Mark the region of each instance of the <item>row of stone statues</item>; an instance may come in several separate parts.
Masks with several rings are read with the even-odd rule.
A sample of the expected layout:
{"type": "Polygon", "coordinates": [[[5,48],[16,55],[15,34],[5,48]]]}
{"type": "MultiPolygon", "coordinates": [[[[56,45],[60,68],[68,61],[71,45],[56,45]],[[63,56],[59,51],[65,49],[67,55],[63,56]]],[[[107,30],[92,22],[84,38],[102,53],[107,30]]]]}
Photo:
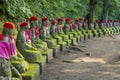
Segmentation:
{"type": "Polygon", "coordinates": [[[61,45],[68,46],[73,45],[77,45],[82,39],[86,40],[85,39],[98,36],[99,37],[103,35],[108,35],[119,34],[120,30],[120,21],[114,20],[116,21],[108,20],[109,21],[101,20],[102,21],[96,20],[96,22],[95,23],[92,19],[90,22],[91,22],[90,26],[88,26],[88,20],[87,18],[83,19],[82,18],[76,19],[73,23],[72,21],[69,17],[64,20],[63,18],[59,18],[57,23],[54,19],[53,21],[52,19],[51,24],[50,26],[50,22],[48,18],[43,18],[42,20],[42,24],[43,25],[39,26],[39,20],[36,16],[32,16],[29,21],[22,22],[20,25],[20,29],[18,32],[17,39],[18,40],[14,41],[13,36],[13,31],[15,27],[15,25],[11,22],[5,22],[3,28],[3,32],[4,33],[0,34],[0,71],[0,80],[21,80],[23,79],[21,74],[25,72],[29,69],[30,64],[28,63],[40,63],[40,64],[44,63],[47,59],[50,51],[51,53],[52,49],[58,48],[59,50],[60,46],[61,45]]]}

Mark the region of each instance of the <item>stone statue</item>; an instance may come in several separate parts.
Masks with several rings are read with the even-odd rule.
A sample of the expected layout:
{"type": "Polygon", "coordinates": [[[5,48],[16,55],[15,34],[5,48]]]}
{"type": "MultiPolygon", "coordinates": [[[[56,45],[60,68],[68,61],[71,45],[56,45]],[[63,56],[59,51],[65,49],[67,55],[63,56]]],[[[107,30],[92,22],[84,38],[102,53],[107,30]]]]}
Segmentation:
{"type": "Polygon", "coordinates": [[[96,29],[95,30],[94,21],[92,18],[90,21],[90,26],[89,27],[93,34],[93,38],[94,37],[98,36],[98,33],[96,29]]]}
{"type": "Polygon", "coordinates": [[[47,54],[51,51],[47,46],[46,42],[42,41],[39,37],[40,37],[39,27],[38,20],[39,20],[36,16],[32,16],[30,19],[30,24],[31,36],[31,40],[34,45],[35,43],[35,46],[41,50],[42,54],[47,54]]]}
{"type": "Polygon", "coordinates": [[[63,33],[63,25],[64,19],[62,18],[58,18],[58,22],[57,26],[58,32],[57,31],[58,34],[57,35],[63,38],[61,39],[67,43],[67,46],[71,45],[71,40],[70,40],[68,35],[65,35],[64,31],[63,33]]]}
{"type": "Polygon", "coordinates": [[[16,45],[17,43],[17,47],[20,52],[28,62],[33,62],[40,61],[44,60],[44,56],[43,58],[41,51],[37,48],[35,47],[37,46],[32,45],[31,40],[29,27],[30,27],[28,22],[22,22],[20,25],[21,28],[19,32],[18,33],[17,40],[16,45]]]}
{"type": "Polygon", "coordinates": [[[73,27],[73,31],[74,29],[75,33],[76,31],[79,36],[82,36],[82,31],[78,29],[81,29],[81,26],[79,26],[80,22],[79,24],[79,19],[76,19],[73,25],[72,24],[73,27]]]}
{"type": "Polygon", "coordinates": [[[115,27],[116,33],[117,34],[119,34],[120,31],[119,22],[120,21],[114,20],[113,25],[114,29],[115,27]]]}
{"type": "Polygon", "coordinates": [[[113,32],[113,34],[117,34],[117,31],[113,25],[113,20],[111,20],[109,24],[113,32]]]}
{"type": "Polygon", "coordinates": [[[70,24],[71,23],[71,19],[70,18],[66,18],[66,23],[63,29],[64,33],[67,34],[71,31],[73,30],[70,24]]]}
{"type": "Polygon", "coordinates": [[[52,20],[50,29],[50,33],[53,37],[54,39],[56,37],[58,30],[58,28],[56,26],[56,21],[54,20],[52,20]]]}
{"type": "Polygon", "coordinates": [[[83,27],[87,34],[88,34],[88,38],[94,37],[93,36],[92,32],[88,26],[88,19],[86,17],[84,20],[83,27]]]}
{"type": "Polygon", "coordinates": [[[111,24],[112,20],[107,20],[106,24],[110,32],[110,35],[113,35],[114,33],[113,29],[111,24]]]}
{"type": "Polygon", "coordinates": [[[107,21],[106,19],[104,23],[103,23],[108,35],[111,35],[111,32],[109,28],[106,23],[107,23],[107,21]]]}
{"type": "Polygon", "coordinates": [[[13,77],[19,78],[15,80],[21,80],[22,79],[21,75],[15,67],[10,63],[10,58],[11,60],[14,56],[14,61],[18,62],[19,63],[15,65],[19,66],[19,68],[17,67],[19,70],[21,68],[23,71],[20,72],[24,72],[24,71],[23,67],[25,66],[21,65],[25,63],[21,63],[22,61],[20,63],[20,60],[18,56],[17,55],[16,48],[12,34],[13,34],[13,30],[15,27],[13,23],[11,22],[5,22],[3,32],[4,33],[0,35],[1,38],[0,43],[1,44],[0,47],[1,51],[0,49],[1,52],[0,57],[1,60],[0,61],[1,66],[0,67],[0,78],[6,78],[1,80],[12,80],[12,76],[13,77]]]}
{"type": "Polygon", "coordinates": [[[78,21],[78,30],[81,31],[82,35],[81,36],[81,41],[84,39],[86,38],[84,37],[88,37],[88,33],[87,35],[86,30],[84,30],[83,25],[83,21],[82,23],[83,18],[79,18],[78,21]]]}
{"type": "Polygon", "coordinates": [[[99,33],[98,34],[99,37],[103,35],[103,33],[99,26],[99,20],[96,20],[95,24],[94,25],[95,30],[99,33]]]}
{"type": "Polygon", "coordinates": [[[41,36],[40,34],[40,39],[46,42],[47,42],[48,47],[52,49],[52,48],[59,47],[59,45],[57,45],[57,40],[53,38],[50,34],[50,32],[49,19],[47,18],[42,18],[42,27],[41,25],[40,30],[41,36]]]}
{"type": "Polygon", "coordinates": [[[59,44],[62,43],[62,37],[61,37],[57,35],[58,33],[58,28],[56,26],[56,21],[54,20],[52,20],[50,30],[50,34],[51,34],[53,38],[57,39],[57,43],[59,44]]]}
{"type": "Polygon", "coordinates": [[[77,18],[73,24],[72,22],[73,33],[75,37],[76,35],[77,41],[78,42],[80,43],[80,40],[82,36],[83,36],[81,31],[78,29],[79,21],[77,18]]]}
{"type": "Polygon", "coordinates": [[[65,45],[66,47],[66,42],[61,39],[63,38],[58,35],[58,27],[56,25],[56,21],[54,20],[52,20],[50,29],[50,33],[53,38],[57,39],[57,44],[61,45],[61,50],[62,52],[65,45]]]}
{"type": "Polygon", "coordinates": [[[74,32],[73,33],[72,23],[71,25],[71,20],[68,16],[68,18],[66,18],[66,22],[63,29],[64,33],[70,37],[68,38],[72,40],[72,45],[77,45],[77,41],[76,43],[77,39],[76,41],[76,36],[74,32]]]}
{"type": "Polygon", "coordinates": [[[99,26],[100,24],[100,28],[105,36],[106,34],[107,36],[107,29],[105,27],[105,20],[101,20],[99,26]]]}

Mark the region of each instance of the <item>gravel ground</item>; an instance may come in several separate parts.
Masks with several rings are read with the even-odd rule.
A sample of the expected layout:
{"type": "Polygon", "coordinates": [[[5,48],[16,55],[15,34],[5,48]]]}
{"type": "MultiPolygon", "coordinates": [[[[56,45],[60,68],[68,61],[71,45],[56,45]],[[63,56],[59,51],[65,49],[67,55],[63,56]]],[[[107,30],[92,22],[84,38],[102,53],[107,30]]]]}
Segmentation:
{"type": "Polygon", "coordinates": [[[120,80],[120,35],[116,35],[118,36],[111,36],[96,38],[90,39],[86,41],[81,42],[81,44],[80,45],[71,47],[62,53],[59,57],[52,60],[46,65],[45,70],[41,76],[41,80],[120,80]]]}

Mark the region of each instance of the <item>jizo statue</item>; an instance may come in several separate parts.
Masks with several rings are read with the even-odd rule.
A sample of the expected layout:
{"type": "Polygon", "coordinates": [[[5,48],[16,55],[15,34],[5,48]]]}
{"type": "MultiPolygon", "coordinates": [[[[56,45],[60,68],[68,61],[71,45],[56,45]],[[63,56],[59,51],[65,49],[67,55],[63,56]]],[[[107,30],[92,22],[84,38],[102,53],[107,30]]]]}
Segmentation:
{"type": "Polygon", "coordinates": [[[62,40],[62,37],[59,36],[58,33],[58,27],[56,25],[56,21],[54,20],[53,19],[51,23],[50,32],[51,36],[57,40],[57,44],[67,45],[65,44],[67,43],[62,40]]]}
{"type": "Polygon", "coordinates": [[[71,31],[72,31],[72,26],[70,25],[71,21],[71,19],[70,18],[66,18],[66,23],[63,29],[64,33],[67,34],[71,31]]]}
{"type": "Polygon", "coordinates": [[[20,25],[21,28],[19,32],[18,33],[17,40],[16,44],[17,42],[17,47],[20,52],[28,62],[34,62],[39,59],[42,59],[42,54],[38,48],[37,50],[36,46],[33,46],[31,42],[31,40],[29,28],[30,27],[28,22],[22,22],[20,25]]]}
{"type": "Polygon", "coordinates": [[[1,76],[0,78],[4,78],[4,77],[6,78],[1,80],[12,80],[12,77],[15,77],[21,79],[21,76],[19,72],[17,71],[21,69],[21,72],[24,72],[24,66],[21,65],[25,64],[20,62],[23,62],[19,59],[22,59],[18,57],[20,56],[17,56],[17,52],[16,49],[17,51],[15,44],[12,34],[13,34],[13,31],[15,27],[13,23],[11,22],[6,22],[4,23],[3,34],[0,35],[1,38],[0,43],[1,44],[0,47],[1,51],[0,49],[1,53],[0,51],[0,60],[1,58],[0,62],[1,66],[0,67],[0,76],[1,76]],[[14,58],[13,62],[15,61],[19,63],[15,65],[19,66],[18,67],[17,66],[18,70],[9,62],[14,58]]]}
{"type": "Polygon", "coordinates": [[[57,31],[58,34],[57,35],[63,38],[61,39],[66,42],[67,42],[67,45],[70,45],[71,44],[71,40],[70,40],[68,35],[65,35],[63,28],[64,29],[63,25],[64,21],[64,19],[62,18],[58,18],[58,22],[57,26],[58,32],[57,31]]]}
{"type": "Polygon", "coordinates": [[[48,53],[49,49],[48,50],[47,43],[46,42],[40,39],[41,32],[40,34],[39,29],[40,28],[39,25],[38,20],[39,20],[36,16],[32,16],[30,19],[30,24],[31,36],[31,40],[34,45],[42,51],[42,53],[48,53]]]}
{"type": "Polygon", "coordinates": [[[49,19],[47,18],[42,18],[42,27],[41,25],[40,30],[41,36],[40,34],[40,39],[46,42],[47,42],[49,48],[52,48],[56,46],[57,44],[57,40],[52,37],[50,33],[49,19]]]}

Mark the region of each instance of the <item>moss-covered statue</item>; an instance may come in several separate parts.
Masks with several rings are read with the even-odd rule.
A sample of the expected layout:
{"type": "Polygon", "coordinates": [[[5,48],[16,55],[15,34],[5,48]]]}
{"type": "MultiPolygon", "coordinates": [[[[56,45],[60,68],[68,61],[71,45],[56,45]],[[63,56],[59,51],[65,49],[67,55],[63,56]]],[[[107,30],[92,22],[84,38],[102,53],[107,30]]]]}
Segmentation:
{"type": "Polygon", "coordinates": [[[62,18],[58,18],[57,30],[58,28],[57,35],[63,38],[61,39],[67,43],[67,46],[71,45],[71,40],[70,40],[68,35],[65,35],[64,31],[63,33],[63,25],[64,19],[62,18]]]}
{"type": "Polygon", "coordinates": [[[90,26],[89,27],[93,34],[93,37],[97,37],[98,35],[98,33],[96,29],[95,30],[94,21],[92,18],[90,21],[90,26]]]}
{"type": "Polygon", "coordinates": [[[113,25],[113,21],[114,22],[112,19],[109,23],[109,25],[113,31],[113,35],[118,33],[117,32],[117,31],[113,25]]]}
{"type": "Polygon", "coordinates": [[[98,34],[99,37],[103,35],[103,33],[99,26],[99,20],[96,20],[95,24],[94,25],[95,30],[99,33],[98,34]]]}
{"type": "MultiPolygon", "coordinates": [[[[114,22],[115,21],[111,20],[110,25],[112,28],[114,32],[114,34],[115,34],[119,34],[119,31],[120,27],[119,27],[118,28],[118,33],[117,32],[116,28],[114,26],[114,22]]],[[[118,27],[119,25],[118,23],[118,27]]]]}
{"type": "Polygon", "coordinates": [[[31,40],[29,28],[29,23],[28,22],[24,22],[20,24],[21,29],[20,30],[18,33],[16,44],[17,44],[17,47],[20,52],[28,62],[38,62],[36,61],[41,62],[43,62],[47,59],[43,56],[42,55],[42,54],[40,50],[34,46],[32,45],[31,40]]]}
{"type": "Polygon", "coordinates": [[[57,45],[57,40],[53,38],[50,34],[50,32],[49,19],[47,18],[42,18],[42,26],[40,27],[40,31],[41,35],[40,33],[40,39],[46,42],[47,42],[49,48],[51,48],[51,49],[56,47],[56,48],[61,46],[57,45]]]}
{"type": "Polygon", "coordinates": [[[114,33],[113,29],[111,25],[112,20],[107,20],[106,25],[110,32],[110,35],[113,35],[114,33]]]}
{"type": "Polygon", "coordinates": [[[42,54],[46,54],[45,55],[50,53],[51,51],[52,50],[47,47],[47,43],[43,41],[39,38],[40,36],[39,27],[38,20],[39,20],[36,16],[32,16],[30,19],[30,24],[31,36],[31,40],[34,45],[41,50],[42,54]]]}
{"type": "Polygon", "coordinates": [[[56,38],[57,32],[58,32],[58,28],[56,26],[56,21],[54,20],[52,20],[50,30],[50,34],[54,37],[52,38],[56,38]]]}
{"type": "Polygon", "coordinates": [[[76,38],[80,38],[80,35],[78,33],[78,23],[77,25],[78,21],[77,18],[74,22],[73,21],[71,25],[72,27],[73,32],[72,30],[72,32],[76,38]]]}
{"type": "Polygon", "coordinates": [[[107,36],[107,29],[105,27],[105,20],[101,20],[99,26],[100,24],[100,28],[105,36],[106,34],[107,36]]]}
{"type": "MultiPolygon", "coordinates": [[[[6,41],[10,42],[8,43],[12,45],[10,45],[11,53],[15,55],[11,56],[11,61],[12,65],[14,65],[20,73],[22,73],[26,71],[27,71],[28,67],[28,63],[26,62],[24,58],[19,52],[19,50],[18,52],[16,46],[13,36],[13,32],[9,33],[6,32],[8,32],[8,29],[4,28],[3,31],[3,33],[5,36],[6,41]],[[8,36],[5,35],[7,34],[8,36]],[[8,40],[7,41],[7,39],[8,39],[8,40]]],[[[4,26],[6,26],[5,24],[4,26]]]]}
{"type": "Polygon", "coordinates": [[[104,20],[104,24],[103,22],[104,26],[105,30],[106,29],[108,35],[111,35],[111,32],[108,26],[107,25],[107,20],[104,20]]]}
{"type": "Polygon", "coordinates": [[[85,17],[83,25],[84,29],[88,35],[88,39],[89,38],[93,37],[93,34],[91,30],[90,31],[90,26],[88,26],[88,19],[86,18],[85,17]]]}
{"type": "Polygon", "coordinates": [[[77,44],[76,40],[77,42],[76,38],[77,34],[76,32],[73,32],[72,23],[71,25],[71,20],[68,16],[68,18],[66,18],[66,22],[64,26],[63,30],[66,36],[67,35],[70,37],[68,38],[72,40],[72,45],[77,45],[77,44]]]}
{"type": "Polygon", "coordinates": [[[79,18],[78,21],[78,30],[82,33],[81,38],[81,42],[84,38],[85,40],[86,35],[87,37],[88,35],[84,29],[83,26],[83,21],[82,23],[83,18],[79,18]]]}
{"type": "Polygon", "coordinates": [[[79,25],[79,20],[77,18],[74,23],[72,25],[73,30],[74,34],[75,36],[76,34],[77,42],[80,42],[81,37],[83,37],[82,32],[78,29],[79,25]]]}
{"type": "Polygon", "coordinates": [[[13,30],[15,27],[13,23],[11,22],[6,22],[4,25],[3,34],[0,35],[1,36],[0,45],[0,50],[1,48],[0,52],[1,50],[0,55],[0,66],[1,64],[0,69],[0,80],[12,80],[12,77],[16,77],[16,79],[14,80],[21,80],[22,78],[18,70],[15,68],[17,65],[17,68],[22,72],[20,73],[24,72],[23,66],[24,68],[25,66],[23,65],[24,63],[25,62],[21,63],[23,60],[22,60],[18,57],[17,56],[16,48],[12,34],[13,34],[13,30]],[[10,63],[10,59],[13,59],[14,58],[13,62],[17,62],[15,67],[14,66],[10,63]],[[5,79],[1,79],[3,78],[5,77],[5,79]]]}
{"type": "MultiPolygon", "coordinates": [[[[65,42],[61,39],[63,38],[59,36],[58,33],[58,27],[56,25],[56,21],[54,20],[52,20],[50,29],[50,33],[53,38],[57,39],[57,44],[60,44],[62,46],[66,46],[66,42],[65,42]]],[[[61,47],[61,52],[63,50],[61,47]]]]}
{"type": "Polygon", "coordinates": [[[120,28],[119,21],[115,20],[114,20],[113,24],[112,22],[114,29],[115,27],[116,33],[117,34],[119,34],[120,32],[120,28]]]}

